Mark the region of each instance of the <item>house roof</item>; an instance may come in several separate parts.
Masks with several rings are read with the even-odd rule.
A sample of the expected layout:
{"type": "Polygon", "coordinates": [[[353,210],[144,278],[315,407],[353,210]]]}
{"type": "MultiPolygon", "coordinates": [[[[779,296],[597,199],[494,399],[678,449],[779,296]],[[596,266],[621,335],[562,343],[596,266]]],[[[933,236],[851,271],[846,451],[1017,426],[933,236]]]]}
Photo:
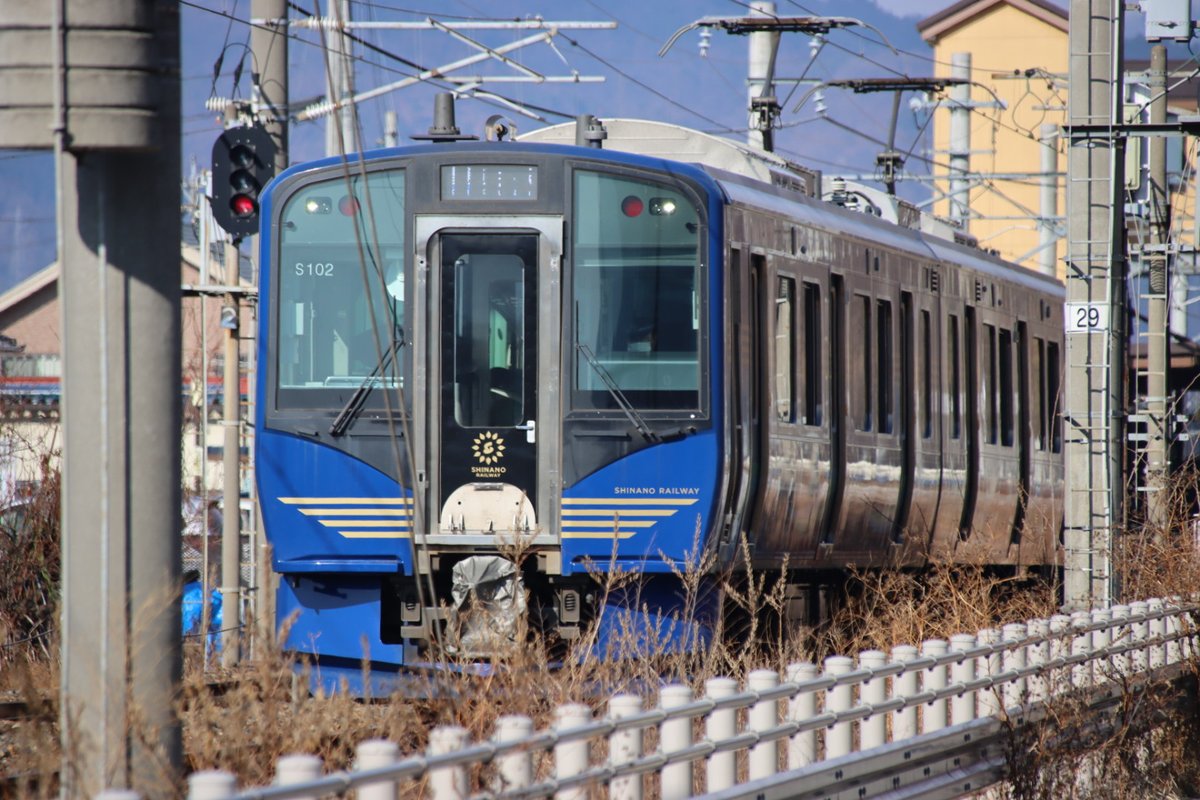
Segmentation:
{"type": "Polygon", "coordinates": [[[59,276],[59,265],[57,261],[36,272],[7,291],[0,295],[0,312],[5,311],[13,307],[36,294],[47,287],[56,283],[59,276]]]}
{"type": "MultiPolygon", "coordinates": [[[[11,309],[44,289],[57,283],[60,275],[60,266],[57,261],[43,268],[0,295],[0,313],[11,309]]],[[[193,282],[201,267],[201,255],[198,248],[184,244],[181,248],[181,267],[187,271],[186,281],[193,282]]]]}
{"type": "Polygon", "coordinates": [[[960,0],[960,1],[918,22],[917,29],[927,43],[934,44],[936,40],[978,16],[1000,5],[1008,5],[1065,32],[1068,30],[1068,12],[1062,5],[1052,0],[960,0]]]}

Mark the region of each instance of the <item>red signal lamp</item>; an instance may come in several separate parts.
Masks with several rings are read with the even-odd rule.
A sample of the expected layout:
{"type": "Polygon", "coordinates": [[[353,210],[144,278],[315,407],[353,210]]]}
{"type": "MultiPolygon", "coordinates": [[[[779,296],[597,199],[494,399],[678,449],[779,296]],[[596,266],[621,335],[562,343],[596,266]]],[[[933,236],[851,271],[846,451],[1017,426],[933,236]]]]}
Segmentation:
{"type": "Polygon", "coordinates": [[[641,215],[644,209],[644,203],[642,199],[633,195],[625,197],[621,203],[621,209],[625,216],[633,218],[641,215]]]}
{"type": "Polygon", "coordinates": [[[246,195],[238,194],[231,199],[230,206],[235,217],[247,217],[255,213],[256,209],[256,205],[253,199],[246,195]]]}

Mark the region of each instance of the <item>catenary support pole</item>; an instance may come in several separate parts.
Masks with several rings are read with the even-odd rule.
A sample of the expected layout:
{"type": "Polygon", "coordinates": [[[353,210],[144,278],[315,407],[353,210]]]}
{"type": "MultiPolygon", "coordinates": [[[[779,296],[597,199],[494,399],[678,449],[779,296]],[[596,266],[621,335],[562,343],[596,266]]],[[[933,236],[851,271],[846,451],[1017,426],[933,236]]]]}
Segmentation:
{"type": "MultiPolygon", "coordinates": [[[[252,18],[258,21],[251,30],[251,47],[258,70],[256,117],[275,142],[275,174],[279,176],[288,166],[289,131],[288,126],[289,82],[288,75],[288,0],[251,0],[252,18]]],[[[256,626],[256,641],[268,643],[274,635],[275,574],[271,568],[270,549],[264,538],[260,507],[254,503],[256,542],[254,553],[256,561],[253,607],[256,626]]],[[[255,286],[261,269],[258,248],[252,247],[255,286]]],[[[250,378],[254,378],[254,348],[248,354],[247,368],[250,378]]],[[[250,379],[248,391],[257,384],[250,379]]],[[[248,331],[243,338],[253,341],[248,331]]],[[[255,323],[257,315],[249,315],[255,323]]]]}
{"type": "MultiPolygon", "coordinates": [[[[780,39],[779,31],[754,31],[749,34],[748,73],[748,102],[750,111],[749,120],[748,143],[752,146],[773,151],[772,119],[770,112],[765,109],[755,110],[755,98],[774,96],[772,76],[780,39]]],[[[763,0],[755,0],[749,4],[751,17],[775,17],[776,3],[763,0]]]]}
{"type": "MultiPolygon", "coordinates": [[[[950,218],[966,230],[969,222],[970,192],[969,172],[970,162],[971,84],[963,83],[950,88],[949,123],[949,174],[950,218]]],[[[971,80],[971,53],[952,53],[951,58],[951,78],[971,80]]]]}
{"type": "Polygon", "coordinates": [[[1126,275],[1122,194],[1124,187],[1124,140],[1116,130],[1122,95],[1122,3],[1117,0],[1071,0],[1069,18],[1069,136],[1067,210],[1069,243],[1065,270],[1067,319],[1064,421],[1064,603],[1069,609],[1108,605],[1112,594],[1112,536],[1124,522],[1124,460],[1126,357],[1126,275]]]}
{"type": "MultiPolygon", "coordinates": [[[[223,519],[221,557],[222,629],[222,665],[228,668],[236,665],[240,659],[241,592],[240,558],[241,554],[240,485],[241,464],[240,455],[241,413],[239,324],[240,314],[237,294],[227,294],[221,315],[221,323],[224,334],[223,381],[223,519]]],[[[237,285],[239,281],[239,251],[236,245],[227,242],[225,250],[225,280],[228,285],[237,285]]]]}
{"type": "MultiPolygon", "coordinates": [[[[1148,171],[1147,194],[1149,217],[1149,247],[1144,249],[1149,278],[1147,301],[1145,417],[1145,472],[1147,523],[1160,536],[1164,533],[1169,514],[1166,489],[1169,467],[1168,381],[1167,376],[1169,337],[1168,319],[1170,262],[1167,250],[1171,217],[1170,190],[1167,184],[1166,141],[1164,136],[1150,136],[1148,140],[1148,171]]],[[[1149,121],[1152,125],[1167,122],[1167,98],[1166,83],[1167,61],[1166,46],[1152,46],[1148,87],[1150,94],[1149,121]]]]}
{"type": "MultiPolygon", "coordinates": [[[[109,788],[133,788],[145,798],[173,797],[183,758],[175,700],[181,672],[180,588],[181,412],[179,185],[179,3],[149,3],[140,24],[150,24],[147,69],[155,70],[159,105],[147,111],[152,133],[150,146],[118,150],[73,149],[86,126],[76,131],[65,91],[70,79],[63,59],[74,2],[55,2],[55,129],[63,375],[61,730],[63,746],[62,797],[90,796],[109,788]]],[[[117,17],[123,9],[106,4],[86,19],[117,17]]]]}
{"type": "Polygon", "coordinates": [[[1057,180],[1058,164],[1057,144],[1059,135],[1058,126],[1052,123],[1045,123],[1039,129],[1039,140],[1041,144],[1040,161],[1041,170],[1039,198],[1039,252],[1038,257],[1039,271],[1051,277],[1057,276],[1058,208],[1058,184],[1057,180]]]}

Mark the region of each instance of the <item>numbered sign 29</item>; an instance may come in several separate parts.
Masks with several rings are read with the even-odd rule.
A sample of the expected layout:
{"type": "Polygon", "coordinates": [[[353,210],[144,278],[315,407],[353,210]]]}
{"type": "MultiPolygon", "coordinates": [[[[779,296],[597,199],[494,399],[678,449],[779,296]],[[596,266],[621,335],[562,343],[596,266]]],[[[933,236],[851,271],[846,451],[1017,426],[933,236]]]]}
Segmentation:
{"type": "Polygon", "coordinates": [[[1090,333],[1107,331],[1109,327],[1109,305],[1105,303],[1088,303],[1067,303],[1065,307],[1064,323],[1066,333],[1090,333]]]}

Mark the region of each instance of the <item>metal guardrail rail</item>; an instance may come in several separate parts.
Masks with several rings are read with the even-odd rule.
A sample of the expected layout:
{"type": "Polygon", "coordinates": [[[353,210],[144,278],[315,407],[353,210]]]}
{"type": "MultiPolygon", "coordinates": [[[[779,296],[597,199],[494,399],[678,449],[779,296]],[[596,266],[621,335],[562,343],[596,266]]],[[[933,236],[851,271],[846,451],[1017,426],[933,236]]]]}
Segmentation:
{"type": "Polygon", "coordinates": [[[431,731],[427,753],[401,757],[395,744],[380,739],[359,744],[355,769],[323,775],[319,757],[290,755],[277,761],[275,786],[238,789],[233,775],[219,771],[199,772],[188,779],[191,800],[312,798],[355,790],[362,800],[417,796],[441,799],[547,797],[582,800],[597,786],[606,786],[609,797],[640,800],[648,783],[663,800],[704,795],[713,798],[827,798],[849,791],[853,798],[951,798],[980,790],[1006,777],[1006,746],[1015,729],[1036,724],[1059,703],[1071,700],[1098,731],[1125,695],[1180,676],[1198,654],[1195,620],[1200,607],[1155,600],[1021,623],[893,649],[890,655],[875,651],[788,666],[783,682],[775,669],[750,672],[743,688],[731,678],[708,679],[699,698],[688,685],[662,686],[654,708],[644,708],[641,696],[625,694],[610,698],[606,715],[596,719],[586,705],[559,706],[552,726],[537,732],[528,716],[501,717],[489,741],[470,742],[465,728],[444,725],[431,731]],[[643,732],[657,730],[657,747],[644,753],[643,732]]]}

